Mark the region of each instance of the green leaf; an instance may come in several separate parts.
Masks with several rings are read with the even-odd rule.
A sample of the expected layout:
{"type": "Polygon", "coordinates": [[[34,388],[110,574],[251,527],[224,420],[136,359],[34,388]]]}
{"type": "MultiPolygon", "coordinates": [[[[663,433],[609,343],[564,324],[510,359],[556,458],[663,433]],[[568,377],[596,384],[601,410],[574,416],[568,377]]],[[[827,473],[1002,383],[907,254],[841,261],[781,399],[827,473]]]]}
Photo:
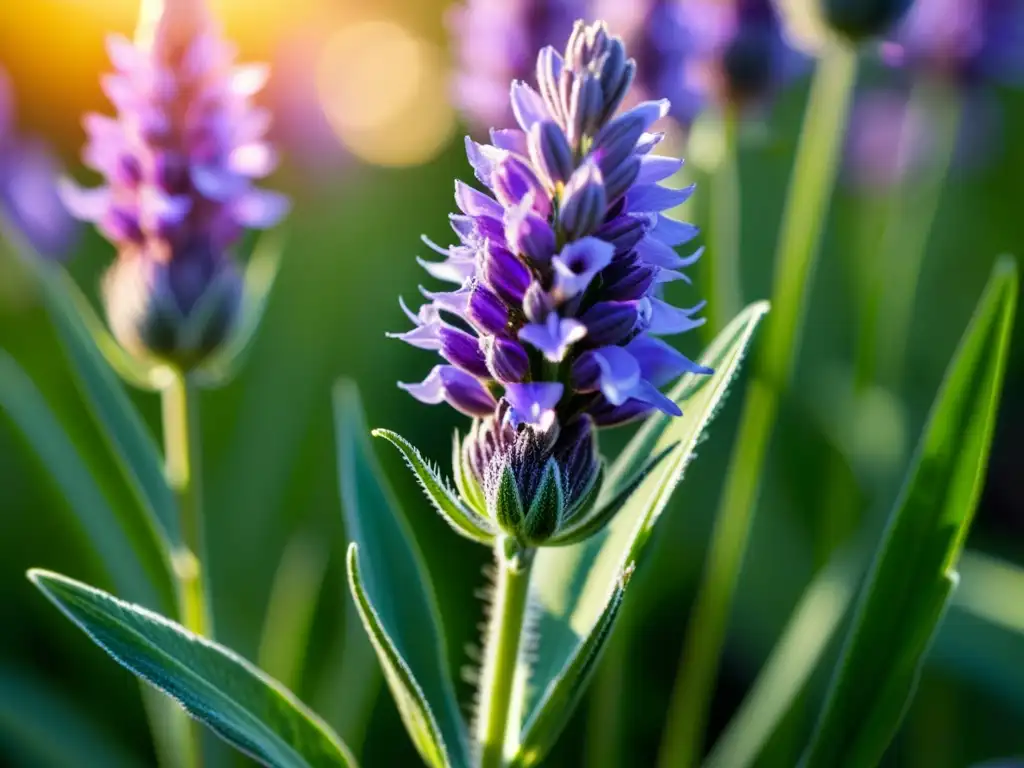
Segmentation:
{"type": "Polygon", "coordinates": [[[126,603],[94,588],[54,573],[33,569],[28,577],[61,611],[122,665],[177,700],[187,711],[236,748],[264,764],[276,768],[333,768],[355,765],[355,759],[326,725],[304,707],[289,691],[230,650],[195,635],[167,619],[138,606],[126,603]]]}
{"type": "Polygon", "coordinates": [[[194,371],[198,381],[205,386],[222,387],[235,377],[246,361],[253,345],[275,282],[280,269],[284,248],[285,235],[281,230],[261,234],[246,266],[240,316],[236,327],[227,343],[194,371]]]}
{"type": "Polygon", "coordinates": [[[757,764],[762,751],[799,698],[836,633],[854,598],[866,558],[860,548],[837,553],[814,579],[801,598],[786,627],[750,691],[703,764],[704,768],[743,768],[757,764]]]}
{"type": "Polygon", "coordinates": [[[32,678],[17,670],[0,667],[0,742],[3,746],[0,756],[12,760],[18,765],[53,766],[75,766],[79,768],[140,768],[143,763],[124,751],[112,734],[107,734],[84,712],[62,696],[61,692],[40,679],[32,678]]]}
{"type": "Polygon", "coordinates": [[[356,386],[344,381],[335,385],[334,398],[340,491],[348,536],[353,543],[348,556],[350,587],[408,731],[421,755],[431,765],[464,768],[470,764],[466,728],[459,710],[447,662],[439,610],[420,553],[408,529],[405,518],[382,476],[371,447],[356,386]]]}
{"type": "Polygon", "coordinates": [[[20,430],[45,465],[79,521],[92,546],[117,589],[137,601],[152,605],[161,605],[161,591],[156,587],[158,575],[146,570],[137,555],[136,548],[78,450],[30,379],[6,353],[0,350],[0,407],[20,430]]]}
{"type": "Polygon", "coordinates": [[[1016,304],[1017,278],[1015,263],[1008,259],[998,262],[939,391],[914,460],[862,591],[844,649],[817,725],[802,761],[806,768],[874,765],[880,760],[897,729],[917,681],[919,669],[958,577],[955,570],[980,494],[1001,391],[1016,304]]]}
{"type": "Polygon", "coordinates": [[[464,537],[483,544],[489,544],[494,541],[495,531],[492,523],[461,502],[448,484],[414,446],[398,434],[386,429],[375,429],[371,434],[376,437],[384,438],[398,448],[427,497],[444,520],[455,532],[464,537]]]}
{"type": "MultiPolygon", "coordinates": [[[[618,580],[637,560],[708,424],[725,395],[758,324],[769,308],[765,302],[750,305],[724,330],[701,359],[702,364],[716,369],[711,376],[685,375],[669,395],[685,412],[681,418],[655,417],[645,424],[611,469],[598,503],[606,503],[625,487],[649,457],[676,443],[663,466],[648,475],[615,519],[602,532],[575,546],[541,549],[534,565],[532,577],[533,602],[537,610],[539,643],[529,688],[525,693],[526,722],[538,723],[537,713],[544,694],[571,665],[571,661],[599,627],[618,580]]],[[[569,708],[559,711],[548,709],[546,716],[560,720],[556,725],[542,724],[557,733],[569,716],[569,708]]]]}
{"type": "Polygon", "coordinates": [[[99,424],[147,518],[147,522],[172,549],[182,542],[174,496],[164,477],[160,454],[144,423],[106,362],[94,339],[99,332],[89,330],[82,305],[88,306],[83,296],[78,302],[72,298],[78,290],[59,266],[36,259],[32,261],[39,277],[48,310],[63,343],[82,392],[99,424]]]}

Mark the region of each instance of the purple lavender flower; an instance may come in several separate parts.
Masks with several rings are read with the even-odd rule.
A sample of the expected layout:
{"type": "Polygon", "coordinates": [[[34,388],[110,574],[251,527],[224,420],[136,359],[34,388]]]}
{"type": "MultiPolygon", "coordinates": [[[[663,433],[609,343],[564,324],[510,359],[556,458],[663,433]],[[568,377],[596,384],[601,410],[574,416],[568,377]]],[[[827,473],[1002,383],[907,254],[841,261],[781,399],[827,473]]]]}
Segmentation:
{"type": "Polygon", "coordinates": [[[563,57],[549,46],[538,55],[536,87],[514,81],[510,97],[518,128],[493,131],[490,145],[467,140],[467,154],[484,192],[457,181],[455,197],[460,212],[450,218],[459,243],[437,250],[446,259],[422,264],[432,276],[456,285],[452,292],[424,292],[429,301],[416,312],[405,309],[414,329],[396,336],[417,347],[436,351],[445,359],[422,383],[401,385],[423,403],[445,402],[479,420],[462,446],[460,475],[467,503],[525,546],[553,542],[581,513],[599,481],[595,428],[625,423],[659,411],[680,416],[679,407],[658,389],[684,373],[709,373],[657,337],[685,332],[704,322],[696,317],[703,303],[688,309],[675,308],[661,298],[662,284],[687,278],[679,270],[693,264],[700,254],[682,258],[673,248],[694,238],[697,229],[663,215],[690,197],[692,189],[671,190],[658,184],[679,170],[681,160],[649,154],[662,136],[647,131],[669,108],[667,100],[646,102],[617,115],[635,73],[620,38],[611,37],[604,25],[577,22],[563,57]],[[539,499],[558,498],[554,511],[539,499]]]}
{"type": "Polygon", "coordinates": [[[508,85],[510,81],[531,79],[536,52],[545,46],[559,43],[569,35],[575,20],[586,15],[587,0],[467,0],[465,5],[455,8],[449,19],[458,58],[458,68],[454,81],[454,100],[474,129],[485,132],[492,126],[506,127],[514,121],[508,98],[508,85]]]}
{"type": "Polygon", "coordinates": [[[201,0],[176,1],[163,6],[152,30],[141,30],[136,44],[116,35],[108,39],[108,51],[116,71],[103,79],[102,86],[118,113],[114,119],[90,113],[84,121],[89,140],[82,155],[86,164],[103,175],[104,185],[86,190],[66,181],[60,191],[73,215],[93,223],[118,249],[118,258],[104,280],[104,296],[111,328],[123,345],[134,353],[156,356],[187,368],[196,364],[227,338],[236,320],[242,283],[229,249],[246,228],[267,228],[277,223],[287,211],[286,199],[276,193],[255,189],[252,181],[273,171],[276,155],[263,139],[270,122],[269,114],[250,105],[250,97],[264,85],[268,71],[262,66],[233,67],[234,51],[221,37],[201,0]]]}
{"type": "Polygon", "coordinates": [[[1024,77],[1024,4],[1016,0],[917,0],[884,48],[887,60],[912,71],[947,78],[959,83],[998,82],[1020,82],[1024,77]]]}
{"type": "Polygon", "coordinates": [[[58,198],[56,185],[60,172],[59,163],[46,145],[38,139],[26,139],[17,134],[14,127],[14,103],[12,90],[6,74],[0,70],[0,208],[9,224],[18,230],[38,253],[46,257],[56,259],[64,258],[70,251],[77,237],[77,223],[70,217],[58,198]]]}

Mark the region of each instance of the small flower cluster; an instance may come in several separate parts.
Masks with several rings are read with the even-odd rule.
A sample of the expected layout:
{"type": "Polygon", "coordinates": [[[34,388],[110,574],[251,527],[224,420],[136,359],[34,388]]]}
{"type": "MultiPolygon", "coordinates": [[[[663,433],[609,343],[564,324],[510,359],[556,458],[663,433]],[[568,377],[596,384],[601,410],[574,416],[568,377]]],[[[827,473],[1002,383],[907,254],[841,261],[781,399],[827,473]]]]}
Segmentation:
{"type": "Polygon", "coordinates": [[[460,212],[450,219],[460,243],[438,250],[446,259],[422,264],[433,277],[456,284],[455,291],[424,293],[429,300],[415,313],[405,309],[415,328],[397,337],[415,346],[439,352],[446,362],[435,367],[423,383],[401,385],[423,403],[447,403],[478,420],[462,447],[464,497],[476,498],[503,530],[531,545],[542,542],[586,506],[600,474],[593,427],[623,424],[658,411],[679,416],[680,409],[658,389],[685,372],[709,373],[657,337],[685,332],[703,323],[696,316],[702,305],[680,310],[660,298],[662,284],[686,279],[681,271],[699,258],[678,256],[673,247],[691,241],[697,229],[663,214],[688,199],[693,189],[669,189],[658,183],[677,172],[683,161],[650,153],[663,136],[647,130],[668,111],[668,101],[649,101],[616,115],[634,77],[635,63],[626,57],[624,45],[600,23],[589,26],[577,22],[563,56],[548,46],[537,59],[537,89],[518,81],[512,84],[511,101],[518,128],[492,131],[490,145],[467,140],[467,156],[486,193],[457,181],[455,197],[460,212]],[[525,530],[501,510],[515,508],[524,522],[536,499],[548,493],[558,496],[557,515],[525,530]]]}
{"type": "Polygon", "coordinates": [[[242,284],[229,251],[246,227],[267,228],[277,223],[287,211],[286,199],[276,193],[255,189],[252,181],[273,171],[276,156],[263,139],[271,121],[268,112],[252,107],[249,100],[264,85],[268,71],[262,66],[233,67],[234,50],[221,38],[201,2],[170,4],[159,20],[150,41],[138,45],[116,35],[108,39],[108,51],[116,71],[103,80],[103,89],[117,110],[115,119],[91,113],[84,120],[89,139],[82,156],[86,165],[102,174],[106,183],[95,189],[82,189],[67,181],[61,189],[66,204],[75,216],[93,223],[118,248],[118,259],[105,280],[105,299],[112,328],[125,347],[136,353],[165,357],[187,368],[224,340],[236,318],[242,284]]]}

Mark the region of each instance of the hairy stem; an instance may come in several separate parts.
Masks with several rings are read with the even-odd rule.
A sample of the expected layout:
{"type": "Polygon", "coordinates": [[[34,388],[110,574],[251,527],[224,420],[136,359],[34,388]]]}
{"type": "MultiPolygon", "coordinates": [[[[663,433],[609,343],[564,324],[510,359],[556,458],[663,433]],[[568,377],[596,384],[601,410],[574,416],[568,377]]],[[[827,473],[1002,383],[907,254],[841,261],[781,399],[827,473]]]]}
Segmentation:
{"type": "Polygon", "coordinates": [[[534,554],[532,550],[507,551],[505,540],[500,540],[495,547],[496,566],[495,589],[487,635],[480,691],[480,709],[478,713],[476,738],[480,751],[480,768],[500,768],[505,764],[504,753],[505,744],[518,728],[518,723],[512,722],[512,698],[526,615],[530,572],[534,554]]]}
{"type": "Polygon", "coordinates": [[[744,403],[739,430],[728,469],[722,501],[716,519],[703,576],[687,632],[659,760],[662,768],[689,768],[699,761],[703,746],[703,734],[742,561],[745,552],[765,458],[775,420],[781,388],[785,387],[795,361],[807,292],[826,219],[856,73],[856,51],[835,44],[819,63],[807,107],[780,235],[772,300],[772,313],[768,316],[764,342],[744,403]]]}

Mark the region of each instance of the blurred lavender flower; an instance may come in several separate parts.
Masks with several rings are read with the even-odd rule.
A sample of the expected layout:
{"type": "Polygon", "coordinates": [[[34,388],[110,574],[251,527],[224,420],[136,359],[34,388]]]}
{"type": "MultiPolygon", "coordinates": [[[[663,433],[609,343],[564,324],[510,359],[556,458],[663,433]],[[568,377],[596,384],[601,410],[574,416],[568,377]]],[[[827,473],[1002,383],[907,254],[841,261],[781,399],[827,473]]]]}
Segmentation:
{"type": "Polygon", "coordinates": [[[267,228],[277,223],[288,210],[285,197],[253,187],[252,180],[272,172],[277,158],[263,139],[271,121],[268,112],[250,106],[250,97],[262,88],[268,73],[264,66],[233,67],[234,50],[220,36],[202,0],[176,0],[158,6],[157,17],[143,20],[135,44],[117,35],[108,39],[108,51],[116,71],[102,80],[103,89],[117,110],[115,119],[90,113],[84,121],[89,140],[83,154],[85,164],[104,175],[104,185],[86,190],[67,181],[61,185],[62,198],[75,216],[94,223],[117,248],[119,257],[104,279],[104,298],[111,327],[121,343],[133,353],[154,355],[186,368],[196,364],[226,339],[234,324],[240,302],[241,280],[229,249],[246,228],[267,228]]]}
{"type": "Polygon", "coordinates": [[[643,91],[654,94],[668,94],[673,104],[671,116],[684,125],[689,125],[710,101],[723,109],[742,109],[763,104],[777,88],[801,70],[805,60],[785,43],[774,7],[769,0],[652,0],[637,4],[601,0],[601,18],[607,18],[613,29],[621,29],[637,59],[637,78],[643,91]]]}
{"type": "Polygon", "coordinates": [[[447,403],[478,420],[462,446],[460,475],[465,498],[505,532],[527,546],[546,542],[583,510],[599,482],[595,429],[639,419],[658,411],[679,416],[679,407],[658,389],[684,373],[709,373],[657,337],[689,331],[704,322],[695,316],[704,303],[688,309],[675,308],[661,298],[661,285],[686,278],[679,270],[693,264],[700,254],[681,258],[673,248],[694,238],[697,229],[664,216],[663,212],[687,200],[693,189],[668,189],[657,183],[677,172],[683,161],[650,153],[663,136],[646,131],[669,110],[668,101],[649,101],[616,116],[631,83],[635,68],[619,38],[611,37],[603,24],[577,22],[563,57],[552,46],[542,50],[537,61],[537,90],[519,80],[512,84],[511,102],[519,128],[492,131],[490,145],[467,140],[468,158],[486,193],[457,181],[455,196],[460,212],[450,218],[459,243],[446,249],[431,245],[446,259],[422,264],[433,277],[456,284],[451,292],[423,292],[429,301],[416,312],[405,309],[415,328],[396,336],[414,346],[438,352],[445,360],[421,383],[400,385],[424,403],[447,403]],[[557,514],[538,500],[558,497],[557,514]]]}
{"type": "Polygon", "coordinates": [[[1024,79],[1024,4],[1018,0],[917,0],[884,48],[886,59],[915,73],[946,78],[956,83],[1006,82],[1019,83],[1024,79]]]}
{"type": "Polygon", "coordinates": [[[984,88],[993,83],[1024,83],[1024,4],[1015,0],[918,0],[882,48],[884,60],[901,69],[915,88],[866,91],[855,103],[847,145],[847,177],[859,186],[880,187],[916,180],[934,163],[953,163],[958,167],[977,165],[999,145],[999,106],[984,88]],[[954,135],[937,135],[943,126],[954,135]]]}
{"type": "Polygon", "coordinates": [[[492,126],[507,127],[514,120],[508,99],[508,85],[510,81],[531,79],[536,52],[547,45],[556,44],[566,39],[575,20],[586,16],[587,0],[467,0],[465,5],[453,9],[449,21],[458,58],[458,69],[454,81],[454,99],[473,129],[485,132],[492,126]]]}
{"type": "Polygon", "coordinates": [[[60,259],[66,257],[76,241],[78,227],[59,200],[56,184],[61,170],[58,162],[47,146],[38,139],[21,137],[15,132],[13,92],[6,74],[0,70],[0,209],[9,221],[39,254],[49,258],[60,259]]]}

